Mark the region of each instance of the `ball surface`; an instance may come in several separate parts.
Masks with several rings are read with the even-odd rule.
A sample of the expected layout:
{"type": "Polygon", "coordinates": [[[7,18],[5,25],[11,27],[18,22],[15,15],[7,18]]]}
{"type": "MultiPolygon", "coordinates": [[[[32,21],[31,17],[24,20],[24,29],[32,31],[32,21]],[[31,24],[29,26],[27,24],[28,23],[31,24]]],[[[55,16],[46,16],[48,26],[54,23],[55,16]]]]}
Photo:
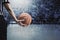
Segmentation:
{"type": "Polygon", "coordinates": [[[25,20],[20,22],[23,23],[19,25],[26,26],[27,26],[31,24],[32,20],[31,14],[30,16],[28,13],[22,13],[18,16],[18,20],[23,20],[23,19],[25,20]],[[23,24],[25,25],[22,25],[23,24]]]}

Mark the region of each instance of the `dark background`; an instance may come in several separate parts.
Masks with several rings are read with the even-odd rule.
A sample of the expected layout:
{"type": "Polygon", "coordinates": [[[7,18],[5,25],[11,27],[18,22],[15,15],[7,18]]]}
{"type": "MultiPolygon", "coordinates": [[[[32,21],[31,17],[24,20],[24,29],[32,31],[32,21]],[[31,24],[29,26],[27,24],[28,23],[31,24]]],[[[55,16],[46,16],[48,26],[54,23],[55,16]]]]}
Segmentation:
{"type": "MultiPolygon", "coordinates": [[[[32,0],[32,3],[28,5],[30,5],[30,7],[26,8],[23,9],[25,10],[22,10],[23,8],[20,9],[13,6],[14,7],[12,7],[17,17],[18,17],[19,13],[21,14],[23,11],[28,13],[32,16],[33,22],[31,23],[36,24],[60,24],[60,0],[32,0]]],[[[9,22],[13,20],[12,16],[11,18],[10,16],[6,10],[5,7],[3,11],[5,19],[9,22]]],[[[10,2],[12,6],[12,2],[10,0],[10,2]]],[[[17,3],[16,1],[16,3],[15,6],[17,3]]]]}

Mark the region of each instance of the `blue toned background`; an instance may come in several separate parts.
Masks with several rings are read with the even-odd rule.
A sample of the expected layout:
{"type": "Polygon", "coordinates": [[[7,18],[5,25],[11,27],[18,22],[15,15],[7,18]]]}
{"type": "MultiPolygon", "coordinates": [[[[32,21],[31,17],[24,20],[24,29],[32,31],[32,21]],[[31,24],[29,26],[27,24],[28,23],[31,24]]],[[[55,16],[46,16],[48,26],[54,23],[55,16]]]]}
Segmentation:
{"type": "Polygon", "coordinates": [[[32,17],[33,21],[31,25],[27,27],[23,27],[17,24],[13,24],[15,23],[13,19],[8,13],[4,7],[4,11],[3,9],[4,13],[5,20],[8,20],[6,21],[10,23],[7,28],[7,40],[60,40],[60,25],[57,24],[60,24],[60,0],[9,0],[10,4],[11,4],[12,8],[14,11],[16,15],[16,17],[19,17],[17,16],[23,12],[26,12],[30,14],[32,17]],[[55,24],[50,24],[50,23],[54,23],[55,24]],[[48,24],[43,24],[46,23],[48,24]],[[12,23],[12,24],[11,25],[11,23],[12,23]]]}
{"type": "MultiPolygon", "coordinates": [[[[23,12],[26,12],[30,14],[32,16],[33,22],[31,23],[38,24],[43,23],[47,23],[60,24],[60,0],[9,0],[10,3],[12,8],[13,8],[14,11],[17,17],[19,17],[17,16],[23,12]]],[[[8,21],[12,21],[13,20],[9,15],[7,11],[6,11],[4,7],[5,20],[6,19],[8,21]]]]}
{"type": "Polygon", "coordinates": [[[60,40],[60,25],[56,25],[48,24],[49,25],[45,24],[41,24],[39,25],[33,24],[27,27],[23,27],[17,24],[10,24],[7,28],[7,40],[60,40]]]}

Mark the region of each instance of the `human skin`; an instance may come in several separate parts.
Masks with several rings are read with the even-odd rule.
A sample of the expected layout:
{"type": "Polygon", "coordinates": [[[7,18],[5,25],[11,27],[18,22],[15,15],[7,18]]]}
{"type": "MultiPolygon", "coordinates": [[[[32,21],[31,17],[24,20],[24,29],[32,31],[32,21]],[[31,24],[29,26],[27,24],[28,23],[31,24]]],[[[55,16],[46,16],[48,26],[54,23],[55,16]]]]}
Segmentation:
{"type": "Polygon", "coordinates": [[[18,17],[19,20],[23,20],[25,21],[21,21],[20,24],[20,25],[25,26],[27,26],[31,24],[32,20],[31,14],[30,16],[28,13],[22,12],[24,13],[21,13],[18,17]]]}
{"type": "Polygon", "coordinates": [[[27,26],[31,23],[32,17],[27,13],[23,13],[17,17],[20,17],[17,19],[13,10],[10,5],[10,3],[6,3],[8,2],[4,3],[5,8],[6,8],[9,13],[19,25],[26,26],[27,26]],[[25,17],[24,18],[24,16],[25,16],[25,17]]]}
{"type": "Polygon", "coordinates": [[[10,3],[6,2],[7,3],[3,3],[5,7],[9,13],[18,24],[19,24],[20,21],[24,21],[23,20],[19,20],[17,19],[13,10],[10,5],[10,3]]]}

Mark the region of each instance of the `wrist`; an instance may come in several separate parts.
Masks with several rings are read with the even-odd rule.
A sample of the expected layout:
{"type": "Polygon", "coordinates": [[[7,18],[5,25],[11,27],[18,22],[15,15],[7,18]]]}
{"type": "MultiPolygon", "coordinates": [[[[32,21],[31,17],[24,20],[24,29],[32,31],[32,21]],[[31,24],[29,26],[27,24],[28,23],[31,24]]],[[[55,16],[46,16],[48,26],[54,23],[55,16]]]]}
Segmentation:
{"type": "Polygon", "coordinates": [[[14,20],[17,22],[17,21],[16,17],[14,20]]]}

